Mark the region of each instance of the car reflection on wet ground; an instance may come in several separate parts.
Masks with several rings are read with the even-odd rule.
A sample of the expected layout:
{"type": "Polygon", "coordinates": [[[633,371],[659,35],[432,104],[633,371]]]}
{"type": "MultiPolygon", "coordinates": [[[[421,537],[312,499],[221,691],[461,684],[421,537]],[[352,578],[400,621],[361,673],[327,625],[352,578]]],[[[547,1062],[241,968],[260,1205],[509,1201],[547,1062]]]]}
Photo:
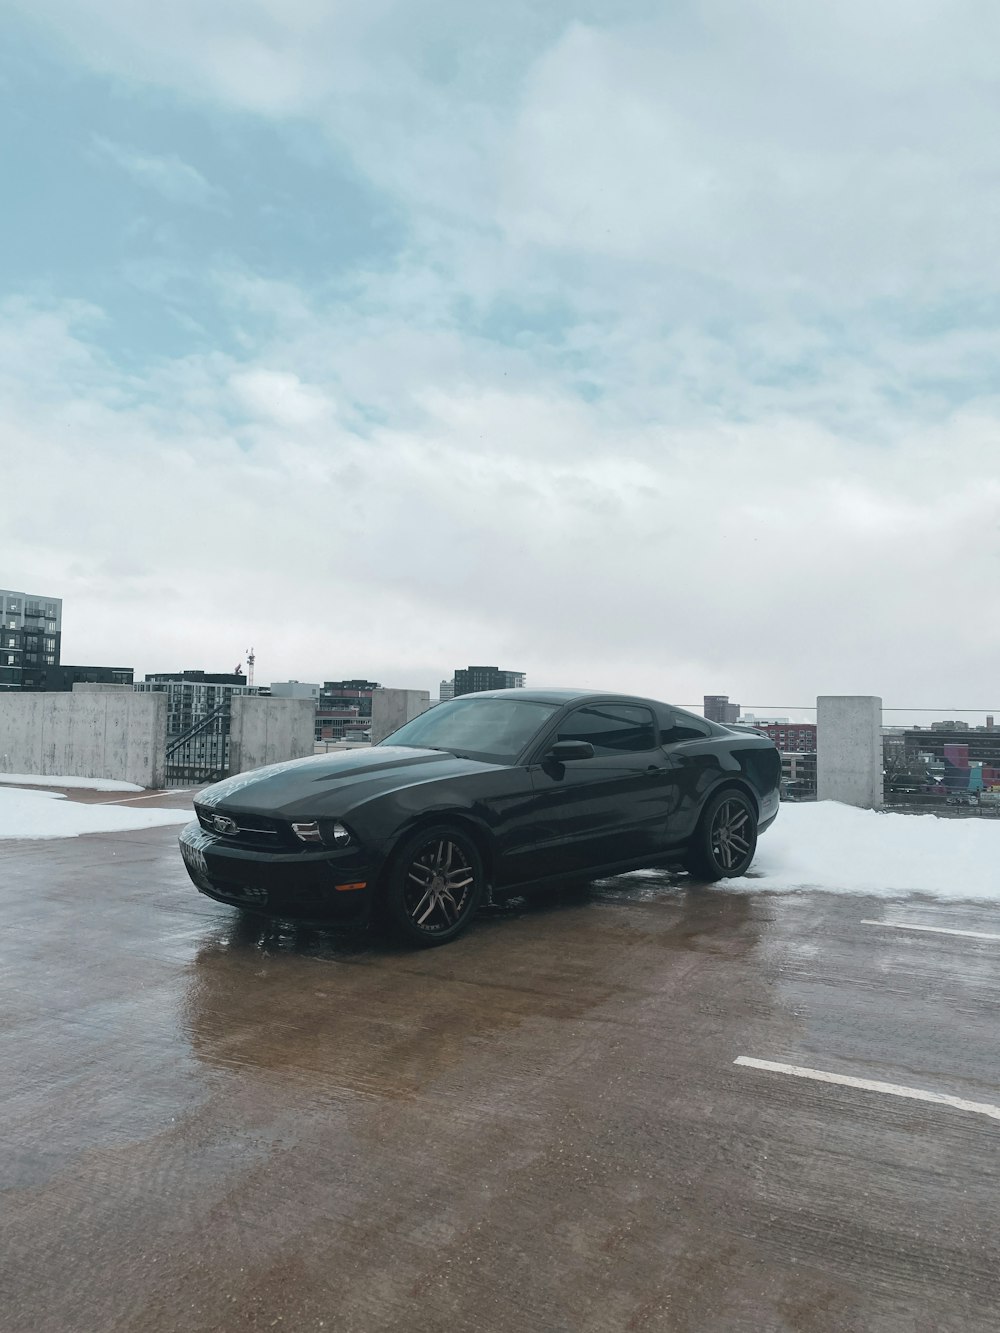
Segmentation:
{"type": "Polygon", "coordinates": [[[1000,1100],[1000,1062],[995,1037],[999,943],[934,933],[936,927],[992,932],[986,909],[812,894],[779,896],[700,889],[682,875],[641,873],[484,910],[468,935],[442,950],[412,952],[362,930],[256,920],[198,897],[187,882],[172,829],[4,845],[0,1083],[4,1331],[322,1329],[385,1330],[994,1329],[1000,1297],[996,1205],[999,1124],[987,1114],[735,1065],[744,1056],[946,1094],[986,1107],[1000,1100]],[[924,933],[879,928],[896,918],[932,928],[924,933]]]}

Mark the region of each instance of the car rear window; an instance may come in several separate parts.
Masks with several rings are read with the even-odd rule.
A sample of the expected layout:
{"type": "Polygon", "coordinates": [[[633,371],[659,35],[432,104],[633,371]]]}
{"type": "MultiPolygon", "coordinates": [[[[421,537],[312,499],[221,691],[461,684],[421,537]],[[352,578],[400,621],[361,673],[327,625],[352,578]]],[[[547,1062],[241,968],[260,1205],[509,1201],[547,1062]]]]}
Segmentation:
{"type": "Polygon", "coordinates": [[[676,710],[666,718],[661,718],[661,743],[666,744],[712,736],[712,730],[708,723],[690,714],[676,710]]]}
{"type": "Polygon", "coordinates": [[[559,706],[535,701],[492,698],[460,698],[435,706],[414,719],[378,744],[440,749],[500,763],[512,763],[558,710],[559,706]]]}

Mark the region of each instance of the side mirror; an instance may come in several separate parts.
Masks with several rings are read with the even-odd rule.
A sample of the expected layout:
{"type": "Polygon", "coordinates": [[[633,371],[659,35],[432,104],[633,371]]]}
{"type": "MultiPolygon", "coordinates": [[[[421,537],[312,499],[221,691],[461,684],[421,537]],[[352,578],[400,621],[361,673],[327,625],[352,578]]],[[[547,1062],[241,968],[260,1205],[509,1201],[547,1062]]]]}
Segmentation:
{"type": "Polygon", "coordinates": [[[563,763],[578,760],[591,759],[595,757],[594,747],[591,743],[583,741],[559,741],[552,746],[546,757],[554,762],[563,763]]]}

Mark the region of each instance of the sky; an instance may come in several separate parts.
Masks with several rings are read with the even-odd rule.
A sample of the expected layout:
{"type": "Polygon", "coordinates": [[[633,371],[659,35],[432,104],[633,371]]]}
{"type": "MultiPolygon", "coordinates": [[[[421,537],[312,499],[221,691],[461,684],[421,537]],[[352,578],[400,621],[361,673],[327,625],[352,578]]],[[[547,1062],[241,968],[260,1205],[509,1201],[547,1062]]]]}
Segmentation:
{"type": "Polygon", "coordinates": [[[0,586],[62,597],[64,661],[228,672],[255,647],[257,682],[365,677],[436,694],[438,681],[471,662],[527,672],[528,683],[608,688],[686,703],[720,692],[748,706],[810,704],[819,693],[880,694],[888,707],[1000,710],[1000,173],[999,9],[992,0],[893,0],[793,6],[781,0],[482,0],[174,0],[6,0],[0,63],[4,203],[0,221],[0,586]]]}

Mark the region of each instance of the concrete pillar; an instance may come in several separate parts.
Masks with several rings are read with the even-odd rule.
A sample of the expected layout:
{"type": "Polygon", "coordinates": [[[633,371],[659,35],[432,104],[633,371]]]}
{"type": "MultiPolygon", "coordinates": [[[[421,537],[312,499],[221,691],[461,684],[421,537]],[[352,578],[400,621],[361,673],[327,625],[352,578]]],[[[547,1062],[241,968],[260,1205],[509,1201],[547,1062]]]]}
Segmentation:
{"type": "Polygon", "coordinates": [[[880,808],[883,802],[882,699],[874,696],[820,696],[817,701],[817,795],[819,800],[832,800],[862,808],[880,808]]]}
{"type": "Polygon", "coordinates": [[[237,696],[232,698],[229,752],[229,774],[233,775],[269,764],[310,756],[314,753],[315,702],[307,698],[276,698],[265,696],[237,696]]]}
{"type": "Polygon", "coordinates": [[[429,708],[430,704],[429,690],[378,689],[372,695],[371,740],[373,744],[384,739],[405,723],[429,708]]]}

